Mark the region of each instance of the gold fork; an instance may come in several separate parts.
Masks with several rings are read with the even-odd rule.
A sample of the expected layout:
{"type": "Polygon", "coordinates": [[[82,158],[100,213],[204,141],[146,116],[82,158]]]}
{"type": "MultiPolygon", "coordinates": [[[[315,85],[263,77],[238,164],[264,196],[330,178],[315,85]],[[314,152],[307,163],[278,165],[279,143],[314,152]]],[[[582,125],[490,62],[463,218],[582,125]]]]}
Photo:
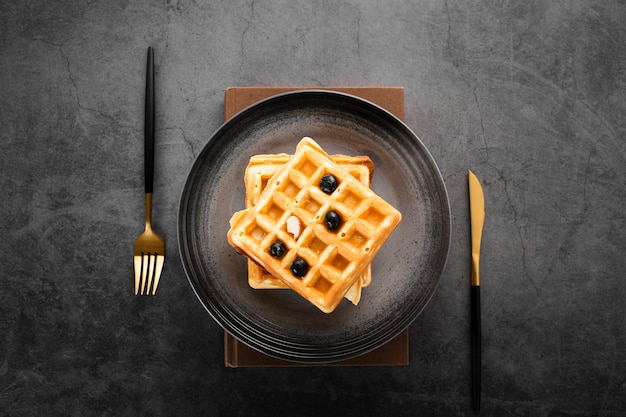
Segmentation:
{"type": "Polygon", "coordinates": [[[146,84],[145,111],[145,220],[145,231],[136,239],[134,247],[134,291],[135,295],[155,295],[159,282],[164,262],[165,248],[164,240],[152,229],[152,204],[154,160],[154,130],[155,120],[154,91],[154,69],[152,48],[148,48],[146,84]]]}

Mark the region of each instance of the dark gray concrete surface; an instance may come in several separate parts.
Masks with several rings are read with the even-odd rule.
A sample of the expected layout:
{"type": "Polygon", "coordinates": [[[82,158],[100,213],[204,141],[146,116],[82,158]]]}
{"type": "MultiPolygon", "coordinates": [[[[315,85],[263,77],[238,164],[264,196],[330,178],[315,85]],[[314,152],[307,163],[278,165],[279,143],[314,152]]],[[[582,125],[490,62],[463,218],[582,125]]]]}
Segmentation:
{"type": "Polygon", "coordinates": [[[487,199],[482,268],[484,352],[483,416],[626,416],[626,124],[626,4],[622,1],[302,1],[271,0],[241,1],[41,1],[3,0],[0,4],[0,316],[0,414],[11,416],[193,416],[337,415],[471,416],[469,349],[469,244],[467,168],[481,177],[487,199]],[[407,124],[419,135],[438,163],[449,191],[453,225],[449,263],[434,298],[410,328],[410,365],[406,367],[359,368],[225,369],[222,359],[222,331],[200,305],[187,281],[177,254],[176,217],[181,189],[192,161],[222,121],[224,88],[251,85],[314,86],[404,86],[407,124]],[[158,296],[154,298],[133,297],[131,253],[134,239],[143,229],[143,94],[146,47],[155,47],[158,101],[154,223],[166,240],[168,255],[158,296]]]}

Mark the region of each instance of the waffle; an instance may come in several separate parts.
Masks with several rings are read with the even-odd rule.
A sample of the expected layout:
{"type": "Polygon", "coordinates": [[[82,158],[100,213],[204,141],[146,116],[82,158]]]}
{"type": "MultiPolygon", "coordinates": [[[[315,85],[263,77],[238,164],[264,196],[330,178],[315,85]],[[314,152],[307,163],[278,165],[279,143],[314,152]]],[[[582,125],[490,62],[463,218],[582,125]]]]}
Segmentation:
{"type": "Polygon", "coordinates": [[[331,313],[368,265],[401,220],[401,213],[329,158],[317,143],[309,138],[303,138],[298,145],[294,156],[271,177],[255,205],[233,215],[227,240],[235,249],[249,257],[325,313],[331,313]],[[320,189],[320,180],[329,173],[338,180],[338,187],[328,195],[320,189]],[[293,216],[298,217],[302,230],[296,240],[287,230],[287,222],[293,216]],[[341,218],[341,225],[331,232],[325,224],[329,211],[334,211],[341,218]],[[273,257],[270,251],[276,241],[282,242],[285,251],[278,257],[273,257]]]}
{"type": "MultiPolygon", "coordinates": [[[[272,155],[256,155],[251,158],[246,170],[244,179],[246,191],[245,204],[247,208],[253,207],[259,200],[261,193],[265,188],[270,178],[277,172],[280,167],[288,162],[291,157],[287,154],[276,154],[272,155]]],[[[369,157],[361,156],[334,155],[330,158],[342,167],[363,184],[369,187],[374,168],[373,163],[369,157]]],[[[260,265],[250,259],[248,259],[248,282],[251,287],[257,289],[285,289],[290,287],[272,275],[260,265]]],[[[361,295],[361,289],[367,287],[371,282],[371,263],[368,266],[344,296],[355,305],[359,303],[361,295]]]]}

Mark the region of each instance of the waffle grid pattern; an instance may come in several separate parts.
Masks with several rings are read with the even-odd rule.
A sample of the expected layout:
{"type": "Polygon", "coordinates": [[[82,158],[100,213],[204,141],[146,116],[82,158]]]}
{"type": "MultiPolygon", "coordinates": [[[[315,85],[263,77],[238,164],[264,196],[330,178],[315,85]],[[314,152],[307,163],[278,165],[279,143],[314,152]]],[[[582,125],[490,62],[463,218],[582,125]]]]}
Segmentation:
{"type": "MultiPolygon", "coordinates": [[[[245,173],[246,197],[246,207],[250,208],[256,205],[269,180],[278,170],[281,166],[289,162],[290,156],[286,154],[276,155],[257,155],[252,157],[245,173]]],[[[331,159],[364,185],[369,187],[373,170],[373,164],[368,157],[362,156],[332,155],[331,159]]],[[[289,286],[273,276],[264,268],[252,260],[248,260],[248,282],[251,287],[257,289],[272,289],[289,288],[289,286]]],[[[367,287],[371,282],[371,263],[360,275],[359,278],[352,286],[344,296],[355,305],[360,301],[361,289],[367,287]]]]}
{"type": "Polygon", "coordinates": [[[272,274],[325,312],[331,312],[367,266],[399,222],[401,217],[398,211],[332,161],[313,140],[306,138],[301,141],[293,158],[272,177],[257,204],[243,215],[238,217],[232,229],[232,242],[250,257],[264,266],[272,274]],[[319,187],[320,178],[330,173],[340,181],[337,189],[328,196],[319,187]],[[324,223],[324,216],[331,209],[339,214],[343,222],[337,231],[329,231],[324,223]],[[286,223],[288,218],[293,215],[297,216],[304,229],[296,241],[287,230],[286,223]],[[298,257],[303,258],[310,267],[306,275],[300,278],[293,275],[291,271],[292,262],[298,257]],[[270,245],[277,240],[282,241],[288,251],[279,259],[272,258],[268,252],[270,245]]]}

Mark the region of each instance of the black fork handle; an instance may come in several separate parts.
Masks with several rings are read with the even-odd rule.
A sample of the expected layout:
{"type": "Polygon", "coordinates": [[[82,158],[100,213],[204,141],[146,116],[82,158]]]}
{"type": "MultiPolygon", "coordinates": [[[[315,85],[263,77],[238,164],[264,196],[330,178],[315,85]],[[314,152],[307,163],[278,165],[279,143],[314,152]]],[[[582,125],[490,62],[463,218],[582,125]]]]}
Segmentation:
{"type": "Polygon", "coordinates": [[[145,106],[145,122],[144,133],[145,159],[144,163],[145,171],[145,193],[153,193],[154,161],[154,151],[155,111],[154,84],[154,60],[152,48],[148,47],[146,81],[145,106]]]}

